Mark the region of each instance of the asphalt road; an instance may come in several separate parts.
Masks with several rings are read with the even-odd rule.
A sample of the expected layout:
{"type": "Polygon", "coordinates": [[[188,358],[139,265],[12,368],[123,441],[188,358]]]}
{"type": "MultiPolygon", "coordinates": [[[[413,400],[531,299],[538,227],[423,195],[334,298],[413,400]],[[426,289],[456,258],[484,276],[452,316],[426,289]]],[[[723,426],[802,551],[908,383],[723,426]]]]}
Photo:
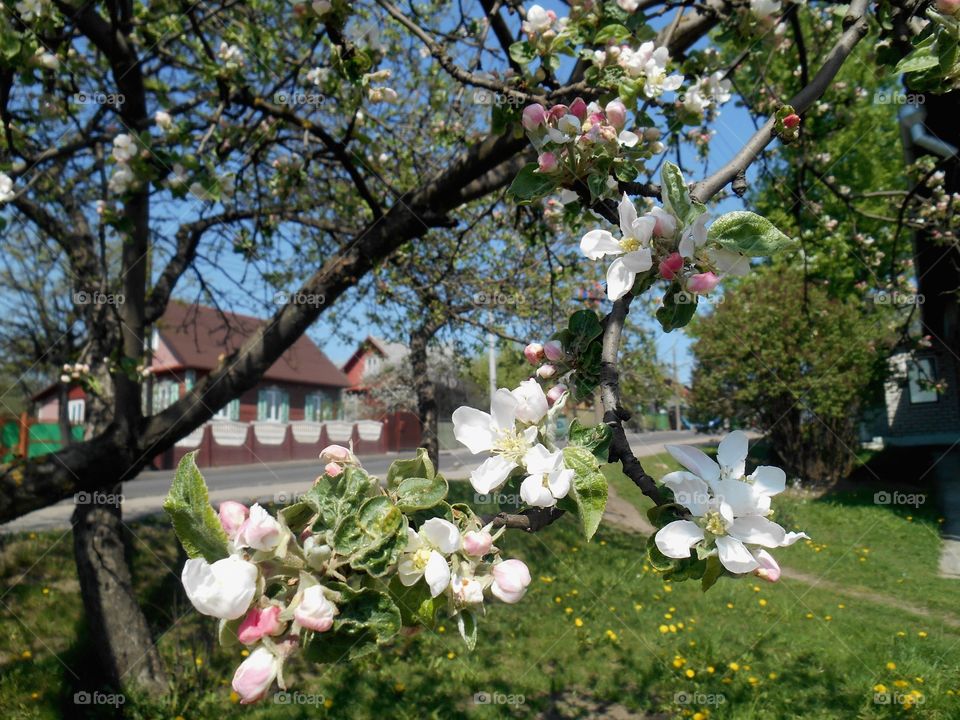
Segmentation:
{"type": "MultiPolygon", "coordinates": [[[[215,504],[230,499],[249,503],[258,500],[286,504],[308,489],[322,470],[318,460],[289,462],[266,463],[202,469],[210,491],[211,501],[215,504]]],[[[123,484],[123,511],[125,520],[158,513],[172,481],[173,471],[144,471],[136,479],[123,484]]],[[[70,518],[75,502],[70,498],[52,506],[28,514],[14,521],[0,526],[0,534],[36,530],[67,529],[70,525],[70,518]]],[[[629,435],[631,446],[638,457],[653,455],[662,452],[664,444],[708,443],[712,438],[689,431],[659,431],[629,435]]],[[[439,468],[449,479],[466,478],[480,460],[465,449],[441,452],[439,468]]],[[[364,466],[371,474],[383,476],[392,462],[402,456],[395,454],[361,457],[364,466]]]]}

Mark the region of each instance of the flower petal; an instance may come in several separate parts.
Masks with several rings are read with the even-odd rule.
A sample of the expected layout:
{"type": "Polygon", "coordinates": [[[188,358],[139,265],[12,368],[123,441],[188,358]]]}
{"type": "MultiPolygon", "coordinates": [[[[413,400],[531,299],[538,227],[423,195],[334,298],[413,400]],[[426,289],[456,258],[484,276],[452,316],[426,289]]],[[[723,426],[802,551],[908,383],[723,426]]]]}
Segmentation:
{"type": "Polygon", "coordinates": [[[402,584],[407,587],[414,585],[423,575],[423,571],[417,568],[411,555],[399,560],[397,567],[397,573],[402,584]]]}
{"type": "Polygon", "coordinates": [[[607,276],[607,293],[610,300],[616,301],[628,293],[632,288],[636,277],[635,273],[630,271],[625,265],[622,260],[619,258],[612,262],[608,269],[607,276]]]}
{"type": "Polygon", "coordinates": [[[471,453],[476,454],[488,451],[492,448],[495,438],[492,426],[492,419],[490,414],[468,406],[463,406],[456,409],[452,416],[454,427],[454,434],[457,440],[469,449],[471,453]]]}
{"type": "Polygon", "coordinates": [[[677,520],[666,525],[657,532],[655,539],[656,544],[661,553],[668,557],[675,558],[685,558],[690,557],[691,546],[704,539],[704,530],[690,520],[677,520]]]}
{"type": "Polygon", "coordinates": [[[717,459],[722,468],[728,471],[727,477],[734,479],[739,479],[744,476],[745,466],[745,461],[748,451],[748,439],[744,432],[738,430],[730,433],[720,442],[717,452],[717,459]]]}
{"type": "Polygon", "coordinates": [[[747,573],[759,567],[759,563],[747,549],[740,540],[727,536],[716,537],[715,541],[718,551],[718,555],[721,563],[726,569],[735,574],[747,573]]]}
{"type": "Polygon", "coordinates": [[[570,469],[561,469],[550,474],[548,478],[549,489],[554,498],[560,499],[566,496],[569,492],[574,474],[574,470],[570,469]]]}
{"type": "Polygon", "coordinates": [[[539,443],[525,453],[523,463],[529,474],[536,474],[549,473],[561,467],[563,463],[561,450],[551,453],[543,444],[539,443]]]}
{"type": "Polygon", "coordinates": [[[776,495],[785,489],[786,477],[785,473],[782,469],[772,466],[758,466],[750,477],[752,479],[754,487],[762,494],[768,496],[776,495]]]}
{"type": "Polygon", "coordinates": [[[622,256],[622,261],[625,267],[630,271],[634,273],[644,272],[648,270],[652,267],[652,254],[650,248],[641,248],[641,249],[627,253],[622,256]]]}
{"type": "Polygon", "coordinates": [[[430,518],[424,522],[419,531],[419,536],[442,553],[449,554],[459,549],[461,540],[459,529],[453,523],[441,518],[430,518]]]}
{"type": "Polygon", "coordinates": [[[502,486],[512,471],[517,467],[517,463],[509,460],[502,456],[498,455],[489,457],[477,468],[471,472],[470,479],[471,484],[477,493],[486,494],[502,486]]]}
{"type": "Polygon", "coordinates": [[[614,239],[610,232],[603,230],[592,230],[584,235],[581,240],[580,245],[581,252],[588,258],[592,260],[596,260],[600,259],[606,255],[620,255],[623,251],[618,241],[614,239]]]}
{"type": "Polygon", "coordinates": [[[638,216],[635,206],[626,193],[624,193],[618,207],[621,234],[624,238],[629,237],[633,237],[633,226],[638,216]]]}
{"type": "Polygon", "coordinates": [[[438,552],[432,551],[428,560],[424,573],[424,578],[429,586],[432,597],[436,597],[444,591],[449,584],[451,575],[449,566],[446,559],[438,552]]]}
{"type": "Polygon", "coordinates": [[[779,565],[770,553],[763,549],[760,549],[753,553],[760,566],[755,573],[761,578],[770,582],[777,582],[781,575],[781,569],[779,565]]]}
{"type": "Polygon", "coordinates": [[[666,445],[665,447],[674,459],[689,470],[710,484],[719,479],[720,469],[716,462],[700,450],[694,447],[688,446],[666,445]]]}
{"type": "Polygon", "coordinates": [[[515,423],[517,410],[519,404],[518,400],[511,391],[505,388],[500,388],[494,393],[491,405],[491,414],[494,426],[501,430],[508,430],[513,431],[515,423]]]}
{"type": "Polygon", "coordinates": [[[742,517],[737,517],[727,529],[729,535],[744,542],[771,548],[781,546],[785,538],[785,531],[780,525],[756,514],[742,517]]]}
{"type": "Polygon", "coordinates": [[[693,515],[698,517],[704,515],[709,508],[710,499],[708,486],[700,477],[692,473],[683,471],[675,471],[664,476],[661,482],[673,491],[676,501],[688,509],[693,515]]]}
{"type": "Polygon", "coordinates": [[[657,223],[656,218],[646,215],[636,219],[633,222],[630,236],[644,243],[648,242],[652,236],[657,223]]]}
{"type": "Polygon", "coordinates": [[[809,536],[804,532],[787,532],[781,545],[785,547],[793,544],[801,539],[809,539],[809,536]]]}
{"type": "Polygon", "coordinates": [[[729,505],[735,517],[745,516],[760,515],[769,507],[769,503],[765,508],[760,505],[762,496],[748,483],[738,480],[722,480],[714,483],[714,491],[717,499],[729,505]]]}
{"type": "Polygon", "coordinates": [[[542,478],[542,474],[528,475],[521,484],[520,491],[521,499],[528,505],[535,507],[550,507],[556,504],[556,500],[550,492],[548,488],[543,486],[542,478]]]}

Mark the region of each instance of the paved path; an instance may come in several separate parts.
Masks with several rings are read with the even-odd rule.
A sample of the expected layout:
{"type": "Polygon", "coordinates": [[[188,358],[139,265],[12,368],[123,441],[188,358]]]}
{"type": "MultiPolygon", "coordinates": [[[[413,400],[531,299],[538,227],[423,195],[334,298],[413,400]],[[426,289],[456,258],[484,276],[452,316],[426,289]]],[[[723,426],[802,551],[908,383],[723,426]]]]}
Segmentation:
{"type": "MultiPolygon", "coordinates": [[[[248,502],[257,500],[286,503],[310,487],[320,470],[319,461],[294,461],[202,469],[214,504],[230,499],[248,502]]],[[[160,512],[173,477],[173,471],[146,471],[123,486],[123,511],[125,521],[160,512]]],[[[0,527],[0,533],[69,528],[74,502],[72,498],[34,512],[0,527]]],[[[664,444],[710,443],[713,438],[688,431],[659,431],[630,435],[631,446],[638,457],[653,455],[664,451],[664,444]]],[[[479,460],[465,449],[440,452],[440,469],[449,479],[466,479],[479,460]]],[[[410,454],[392,454],[361,457],[365,469],[373,474],[383,476],[392,461],[410,454]]]]}

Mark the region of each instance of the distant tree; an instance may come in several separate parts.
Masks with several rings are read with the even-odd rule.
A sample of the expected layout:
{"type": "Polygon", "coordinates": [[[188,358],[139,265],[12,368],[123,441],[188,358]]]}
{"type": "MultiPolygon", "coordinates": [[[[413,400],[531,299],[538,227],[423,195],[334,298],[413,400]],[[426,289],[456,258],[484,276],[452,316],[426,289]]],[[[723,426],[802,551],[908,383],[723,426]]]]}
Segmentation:
{"type": "Polygon", "coordinates": [[[885,369],[885,345],[891,339],[889,310],[871,303],[866,310],[854,302],[831,299],[822,283],[804,280],[801,269],[777,268],[760,269],[729,293],[713,313],[698,319],[692,327],[697,339],[693,348],[696,361],[693,377],[694,403],[697,413],[727,418],[743,425],[754,426],[768,435],[772,447],[789,473],[812,485],[841,480],[852,468],[858,443],[857,428],[861,410],[871,402],[885,369]]]}

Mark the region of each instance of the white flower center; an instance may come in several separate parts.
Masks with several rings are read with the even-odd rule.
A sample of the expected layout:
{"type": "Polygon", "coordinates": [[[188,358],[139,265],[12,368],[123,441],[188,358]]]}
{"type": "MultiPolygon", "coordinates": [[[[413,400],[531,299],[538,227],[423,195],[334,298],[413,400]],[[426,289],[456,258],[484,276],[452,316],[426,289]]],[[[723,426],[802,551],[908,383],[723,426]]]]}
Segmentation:
{"type": "Polygon", "coordinates": [[[417,570],[424,570],[428,564],[431,554],[431,550],[426,547],[420,547],[414,554],[413,563],[417,570]]]}
{"type": "Polygon", "coordinates": [[[706,530],[716,536],[721,536],[726,534],[726,524],[721,514],[717,511],[711,510],[704,515],[705,524],[704,526],[706,530]]]}
{"type": "Polygon", "coordinates": [[[499,436],[492,449],[493,453],[501,455],[509,459],[519,463],[530,448],[529,444],[524,436],[520,433],[506,431],[499,436]]]}
{"type": "Polygon", "coordinates": [[[634,252],[638,250],[642,247],[642,243],[638,238],[630,237],[624,237],[618,242],[625,253],[634,252]]]}

